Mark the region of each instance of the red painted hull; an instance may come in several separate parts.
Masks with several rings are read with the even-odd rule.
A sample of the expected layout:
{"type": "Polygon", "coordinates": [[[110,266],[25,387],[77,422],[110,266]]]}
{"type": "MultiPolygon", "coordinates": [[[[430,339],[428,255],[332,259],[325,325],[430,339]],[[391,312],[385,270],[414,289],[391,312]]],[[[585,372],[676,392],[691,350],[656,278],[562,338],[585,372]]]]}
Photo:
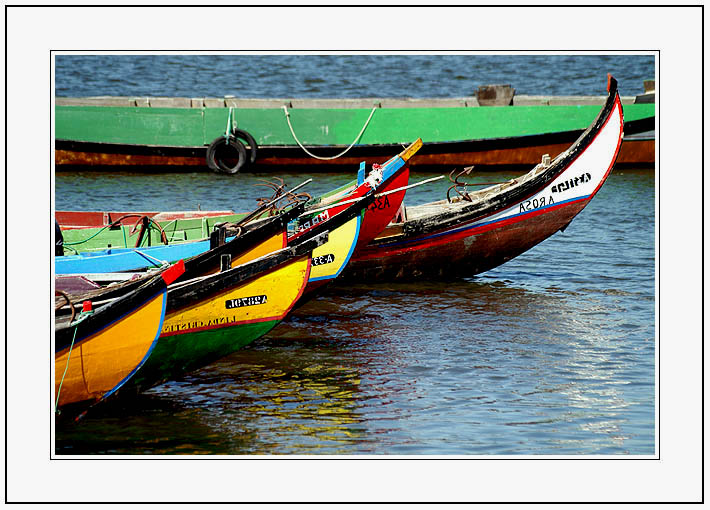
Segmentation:
{"type": "Polygon", "coordinates": [[[538,213],[533,212],[514,221],[506,221],[432,239],[415,240],[403,246],[370,245],[352,259],[343,275],[343,279],[364,281],[405,280],[420,278],[440,278],[475,275],[495,268],[530,249],[566,226],[588,203],[589,199],[562,205],[556,209],[551,209],[538,213]]]}
{"type": "Polygon", "coordinates": [[[595,195],[606,180],[618,158],[623,137],[623,109],[618,94],[616,81],[609,75],[607,101],[592,125],[569,147],[555,159],[543,161],[523,176],[470,194],[464,199],[434,202],[411,208],[404,222],[391,226],[354,256],[343,276],[345,280],[370,281],[471,276],[494,268],[521,254],[567,226],[595,195]]]}
{"type": "MultiPolygon", "coordinates": [[[[381,233],[394,218],[397,212],[402,204],[406,191],[401,191],[377,198],[374,203],[369,206],[365,213],[361,226],[358,241],[355,249],[355,253],[364,247],[381,233]]],[[[384,182],[377,190],[378,193],[383,193],[407,186],[409,181],[409,166],[404,167],[392,176],[389,180],[384,182]]]]}

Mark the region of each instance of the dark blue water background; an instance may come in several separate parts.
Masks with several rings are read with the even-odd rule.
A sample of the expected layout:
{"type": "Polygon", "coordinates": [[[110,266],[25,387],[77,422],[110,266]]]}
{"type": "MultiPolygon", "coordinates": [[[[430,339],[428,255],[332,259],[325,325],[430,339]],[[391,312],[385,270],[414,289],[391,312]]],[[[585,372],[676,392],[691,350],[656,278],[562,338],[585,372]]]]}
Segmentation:
{"type": "MultiPolygon", "coordinates": [[[[447,282],[339,285],[298,309],[271,333],[241,351],[185,377],[153,389],[133,401],[103,410],[75,425],[60,424],[56,431],[56,452],[62,454],[185,454],[590,455],[643,455],[655,453],[655,181],[652,171],[615,170],[593,201],[566,229],[503,266],[478,276],[447,282]]],[[[57,95],[294,96],[463,96],[479,84],[504,81],[529,94],[602,94],[607,70],[633,85],[627,94],[640,93],[641,80],[652,76],[652,60],[646,57],[404,57],[173,57],[110,57],[111,63],[91,73],[92,62],[108,62],[105,57],[57,57],[57,95]],[[405,68],[397,81],[377,82],[381,63],[416,58],[419,65],[405,68]]],[[[250,209],[256,204],[258,175],[225,176],[208,173],[141,174],[64,172],[56,174],[56,208],[82,210],[250,209]]],[[[281,174],[292,185],[313,176],[309,191],[315,195],[352,179],[354,173],[281,174]]],[[[405,202],[411,205],[445,197],[447,183],[442,181],[408,192],[405,202]]],[[[503,180],[513,175],[487,172],[480,180],[503,180]]],[[[412,182],[435,175],[414,172],[412,182]]]]}
{"type": "Polygon", "coordinates": [[[59,55],[55,57],[55,93],[57,97],[116,96],[220,97],[227,95],[242,97],[356,98],[361,97],[464,97],[473,95],[479,86],[493,84],[511,84],[519,95],[605,95],[607,73],[613,74],[619,83],[620,94],[633,96],[643,93],[643,80],[655,78],[654,57],[646,55],[298,55],[223,55],[59,55]]]}

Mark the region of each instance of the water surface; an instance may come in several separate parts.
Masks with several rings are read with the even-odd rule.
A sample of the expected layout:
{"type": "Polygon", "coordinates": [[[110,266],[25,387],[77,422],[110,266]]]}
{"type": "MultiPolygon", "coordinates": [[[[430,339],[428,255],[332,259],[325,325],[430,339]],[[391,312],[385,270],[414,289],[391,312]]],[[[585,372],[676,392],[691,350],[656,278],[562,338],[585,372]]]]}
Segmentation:
{"type": "MultiPolygon", "coordinates": [[[[280,326],[245,349],[185,377],[150,390],[135,401],[108,408],[76,425],[59,424],[56,433],[57,454],[201,454],[550,455],[646,455],[655,453],[655,323],[654,176],[648,171],[615,171],[588,207],[565,230],[503,266],[478,276],[445,282],[339,285],[293,312],[280,326]]],[[[56,179],[57,209],[137,209],[232,208],[243,211],[254,205],[256,176],[244,174],[237,180],[211,174],[177,174],[157,175],[60,173],[56,179]]],[[[407,195],[406,203],[420,203],[444,196],[448,184],[442,181],[407,195]]],[[[344,174],[314,174],[313,194],[344,183],[344,174]]],[[[284,175],[294,185],[310,175],[284,175]]],[[[484,180],[503,179],[510,175],[485,173],[484,180]]],[[[413,182],[433,174],[413,174],[413,182]]]]}
{"type": "Polygon", "coordinates": [[[357,98],[362,97],[472,97],[480,85],[511,84],[518,95],[605,95],[607,73],[613,74],[618,81],[620,94],[633,96],[644,93],[643,81],[655,77],[653,55],[565,55],[561,53],[533,55],[523,53],[519,55],[429,55],[425,54],[399,55],[376,54],[372,55],[230,55],[226,54],[206,55],[55,55],[55,93],[56,97],[121,96],[217,97],[228,95],[239,97],[357,98]]]}

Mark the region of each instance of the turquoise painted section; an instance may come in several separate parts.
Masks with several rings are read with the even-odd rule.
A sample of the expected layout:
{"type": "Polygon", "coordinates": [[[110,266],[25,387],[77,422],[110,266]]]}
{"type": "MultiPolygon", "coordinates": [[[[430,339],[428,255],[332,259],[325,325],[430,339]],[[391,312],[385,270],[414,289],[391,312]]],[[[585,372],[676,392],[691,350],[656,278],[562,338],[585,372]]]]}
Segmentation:
{"type": "Polygon", "coordinates": [[[186,259],[209,250],[209,240],[136,249],[127,248],[111,249],[95,252],[89,252],[76,255],[55,256],[55,274],[59,275],[115,272],[126,271],[135,271],[153,267],[160,267],[160,263],[154,259],[169,262],[175,262],[181,259],[186,259]],[[141,253],[145,253],[148,257],[142,256],[141,253]]]}
{"type": "Polygon", "coordinates": [[[359,167],[357,175],[357,184],[358,186],[364,183],[366,167],[366,162],[362,161],[359,166],[359,167]]]}
{"type": "Polygon", "coordinates": [[[403,159],[398,156],[395,156],[389,160],[384,164],[383,173],[383,182],[387,180],[394,175],[396,171],[403,167],[405,163],[403,159]]]}

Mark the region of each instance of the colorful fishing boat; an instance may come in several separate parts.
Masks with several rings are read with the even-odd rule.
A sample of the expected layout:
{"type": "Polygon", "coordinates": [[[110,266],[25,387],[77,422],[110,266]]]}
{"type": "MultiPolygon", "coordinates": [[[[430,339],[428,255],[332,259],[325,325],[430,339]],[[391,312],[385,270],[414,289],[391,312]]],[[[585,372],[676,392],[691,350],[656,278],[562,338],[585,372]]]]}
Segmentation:
{"type": "Polygon", "coordinates": [[[64,295],[60,298],[60,306],[69,305],[72,312],[70,316],[58,316],[55,325],[55,356],[54,360],[55,408],[60,409],[70,406],[74,409],[85,409],[111,396],[130,380],[147,360],[155,346],[162,329],[167,301],[167,287],[183,273],[185,264],[179,263],[158,274],[136,289],[127,293],[121,298],[100,306],[93,310],[91,301],[85,301],[81,313],[77,316],[69,298],[64,295]]]}
{"type": "MultiPolygon", "coordinates": [[[[181,264],[181,273],[172,279],[161,309],[164,313],[162,328],[150,350],[149,355],[142,359],[139,367],[125,380],[110,394],[129,393],[144,389],[208,363],[243,347],[269,330],[282,320],[302,294],[310,275],[312,251],[327,242],[328,231],[310,235],[293,245],[235,267],[231,267],[226,243],[181,264]]],[[[141,289],[141,281],[156,278],[145,274],[138,280],[132,280],[74,295],[66,295],[55,300],[61,306],[69,303],[73,306],[88,299],[100,306],[113,306],[133,300],[137,285],[141,289]]],[[[67,306],[57,311],[57,324],[69,323],[67,306]]]]}
{"type": "MultiPolygon", "coordinates": [[[[312,280],[328,280],[337,277],[346,265],[355,248],[363,246],[381,232],[393,218],[401,205],[409,178],[409,169],[406,163],[423,144],[418,140],[380,166],[376,164],[366,177],[364,163],[359,168],[357,180],[329,193],[306,204],[311,213],[304,213],[303,208],[292,207],[281,214],[278,222],[290,221],[303,214],[291,236],[274,237],[271,244],[260,244],[250,251],[237,258],[232,252],[233,266],[282,248],[302,236],[312,227],[348,208],[340,203],[362,197],[369,193],[378,194],[363,213],[354,218],[341,228],[334,228],[332,222],[320,227],[330,229],[330,240],[328,245],[317,250],[312,280]]],[[[209,240],[174,243],[144,248],[113,248],[90,252],[55,257],[55,274],[60,275],[85,275],[91,280],[105,278],[102,274],[131,271],[142,271],[150,267],[159,267],[174,260],[191,258],[213,247],[209,240]]],[[[300,188],[302,184],[284,193],[279,188],[275,197],[250,214],[242,213],[236,215],[238,228],[227,225],[227,237],[256,227],[263,228],[265,223],[274,223],[273,219],[259,217],[277,201],[292,196],[294,191],[300,188]],[[250,217],[260,219],[249,223],[250,217]]],[[[74,278],[64,278],[60,276],[57,284],[72,285],[74,289],[85,288],[82,277],[74,278]]]]}
{"type": "Polygon", "coordinates": [[[471,193],[462,193],[452,199],[404,208],[402,222],[391,225],[353,258],[343,275],[346,280],[375,281],[450,276],[471,276],[493,268],[519,255],[568,225],[596,194],[609,175],[617,159],[624,134],[624,109],[618,96],[616,80],[609,75],[606,102],[591,125],[569,148],[553,159],[546,158],[529,172],[518,178],[471,193]]]}
{"type": "Polygon", "coordinates": [[[308,240],[245,264],[216,273],[176,283],[169,288],[166,314],[161,333],[153,352],[122,391],[128,392],[141,391],[206,365],[247,345],[265,334],[282,321],[301,296],[310,276],[312,251],[327,241],[328,233],[323,233],[308,240]]]}
{"type": "MultiPolygon", "coordinates": [[[[262,99],[206,99],[197,101],[174,99],[168,102],[155,98],[142,98],[139,106],[136,98],[106,98],[103,104],[101,99],[57,98],[55,109],[55,161],[57,169],[103,169],[118,168],[179,170],[212,169],[223,172],[280,170],[284,168],[331,169],[366,161],[368,165],[380,161],[409,141],[421,136],[425,146],[411,161],[412,169],[418,170],[475,164],[479,167],[535,165],[545,153],[553,157],[567,148],[595,118],[599,106],[594,104],[530,104],[493,107],[479,106],[475,98],[438,99],[354,99],[350,100],[262,99]]],[[[624,98],[626,135],[655,130],[655,104],[638,104],[635,97],[624,98]]],[[[651,138],[627,139],[622,145],[618,158],[619,164],[652,165],[655,160],[655,139],[651,138]]]]}
{"type": "MultiPolygon", "coordinates": [[[[240,258],[232,259],[228,248],[233,241],[218,246],[185,262],[181,274],[169,287],[162,332],[137,370],[121,384],[121,393],[140,391],[209,363],[241,348],[264,334],[280,322],[297,302],[301,300],[311,277],[313,267],[328,264],[323,261],[314,263],[316,250],[328,245],[329,232],[325,229],[332,227],[335,232],[345,228],[343,238],[353,247],[358,237],[347,239],[346,235],[353,235],[350,226],[354,221],[359,226],[364,211],[375,199],[374,189],[351,203],[333,206],[342,209],[332,216],[294,234],[288,246],[262,257],[233,266],[240,258]]],[[[64,296],[70,304],[92,298],[96,303],[123,302],[148,275],[143,275],[137,280],[127,280],[113,287],[91,289],[78,295],[64,296]]],[[[339,258],[344,256],[345,249],[340,242],[327,248],[339,258]]],[[[329,278],[330,270],[316,276],[315,281],[319,283],[329,278]]],[[[272,236],[278,240],[286,240],[286,224],[282,233],[272,236]]],[[[255,256],[259,253],[251,248],[248,255],[255,256]]],[[[305,203],[299,206],[300,213],[305,203]]]]}

